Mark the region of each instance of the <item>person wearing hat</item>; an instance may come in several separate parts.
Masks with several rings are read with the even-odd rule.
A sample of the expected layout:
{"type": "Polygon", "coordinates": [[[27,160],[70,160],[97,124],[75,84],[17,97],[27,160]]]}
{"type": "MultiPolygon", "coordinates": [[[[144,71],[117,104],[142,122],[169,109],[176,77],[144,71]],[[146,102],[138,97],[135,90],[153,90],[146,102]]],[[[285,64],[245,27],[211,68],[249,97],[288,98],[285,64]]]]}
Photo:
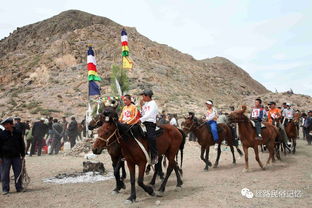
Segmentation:
{"type": "Polygon", "coordinates": [[[152,98],[153,94],[153,91],[149,89],[145,89],[140,95],[142,95],[142,100],[140,101],[141,109],[141,113],[142,117],[140,118],[140,122],[144,124],[146,128],[147,132],[147,137],[149,145],[149,147],[151,155],[151,163],[153,164],[157,164],[158,162],[158,154],[156,142],[156,119],[158,112],[158,107],[156,103],[152,98]]]}
{"type": "MultiPolygon", "coordinates": [[[[217,127],[217,123],[218,115],[217,111],[213,106],[213,101],[211,100],[209,100],[205,102],[205,103],[207,107],[207,112],[205,116],[206,123],[209,125],[210,125],[211,130],[214,141],[215,142],[217,142],[219,138],[217,127]]],[[[217,144],[214,145],[216,145],[215,148],[217,147],[217,144]]]]}
{"type": "Polygon", "coordinates": [[[254,120],[256,131],[256,139],[261,140],[262,140],[261,129],[261,123],[263,119],[264,115],[264,110],[261,105],[262,104],[262,100],[260,98],[256,98],[258,99],[255,99],[255,105],[252,109],[252,111],[250,117],[253,122],[254,120]]]}
{"type": "Polygon", "coordinates": [[[294,117],[294,113],[295,113],[293,109],[292,110],[291,105],[292,104],[288,103],[287,102],[286,107],[282,112],[283,121],[282,124],[284,124],[285,128],[286,127],[288,123],[292,121],[294,117]]]}
{"type": "Polygon", "coordinates": [[[15,123],[14,125],[16,130],[20,131],[22,133],[23,139],[25,135],[27,129],[29,129],[29,126],[25,125],[27,124],[23,122],[21,122],[21,118],[19,117],[15,117],[14,119],[15,123]]]}
{"type": "Polygon", "coordinates": [[[48,133],[48,126],[44,123],[45,119],[46,118],[40,118],[40,121],[35,122],[32,129],[32,135],[33,137],[31,146],[30,155],[28,156],[32,156],[35,152],[35,148],[37,144],[38,151],[37,149],[37,155],[40,156],[41,156],[42,146],[44,136],[48,133]]]}
{"type": "Polygon", "coordinates": [[[18,176],[21,174],[22,168],[22,161],[25,156],[25,145],[23,137],[21,132],[16,130],[14,126],[12,117],[7,119],[1,122],[1,124],[6,129],[0,132],[0,163],[2,171],[1,178],[2,176],[2,187],[3,195],[9,194],[10,188],[10,170],[12,165],[15,179],[15,187],[17,192],[23,191],[21,180],[22,178],[18,176]]]}

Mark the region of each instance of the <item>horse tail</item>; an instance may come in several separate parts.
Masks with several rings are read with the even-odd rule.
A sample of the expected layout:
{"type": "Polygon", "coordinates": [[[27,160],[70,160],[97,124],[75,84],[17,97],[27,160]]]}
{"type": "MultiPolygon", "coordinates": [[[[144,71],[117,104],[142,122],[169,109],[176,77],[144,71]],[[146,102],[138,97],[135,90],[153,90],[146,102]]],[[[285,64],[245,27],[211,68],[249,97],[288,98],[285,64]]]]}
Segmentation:
{"type": "MultiPolygon", "coordinates": [[[[181,157],[180,162],[181,171],[182,171],[183,159],[183,151],[185,144],[186,140],[186,136],[187,136],[183,130],[182,129],[178,129],[182,136],[182,141],[179,148],[181,157]]],[[[178,154],[177,155],[178,157],[178,154]]]]}

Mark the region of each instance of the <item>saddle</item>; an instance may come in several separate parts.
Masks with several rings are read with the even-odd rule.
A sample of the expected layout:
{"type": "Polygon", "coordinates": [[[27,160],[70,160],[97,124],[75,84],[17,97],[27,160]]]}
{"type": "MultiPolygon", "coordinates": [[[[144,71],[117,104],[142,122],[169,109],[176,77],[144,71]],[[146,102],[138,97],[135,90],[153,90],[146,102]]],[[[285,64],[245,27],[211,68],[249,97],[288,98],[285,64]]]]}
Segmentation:
{"type": "MultiPolygon", "coordinates": [[[[144,125],[142,125],[136,124],[132,126],[130,130],[134,137],[139,138],[137,137],[142,137],[143,139],[147,139],[147,133],[146,129],[144,125]]],[[[155,131],[156,133],[156,138],[162,135],[164,131],[164,129],[157,126],[155,131]]]]}

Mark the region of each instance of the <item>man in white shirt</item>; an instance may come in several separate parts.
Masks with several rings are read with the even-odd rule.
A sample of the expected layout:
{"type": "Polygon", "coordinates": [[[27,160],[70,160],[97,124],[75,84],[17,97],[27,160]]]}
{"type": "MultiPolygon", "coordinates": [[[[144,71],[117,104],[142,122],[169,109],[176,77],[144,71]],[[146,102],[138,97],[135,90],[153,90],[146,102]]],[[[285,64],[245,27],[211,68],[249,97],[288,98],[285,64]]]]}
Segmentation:
{"type": "Polygon", "coordinates": [[[174,126],[177,127],[178,126],[177,121],[174,115],[172,114],[169,115],[169,120],[170,120],[169,124],[174,126]]]}
{"type": "Polygon", "coordinates": [[[140,122],[144,124],[146,128],[147,132],[147,137],[151,154],[151,163],[153,164],[157,164],[158,162],[158,155],[156,143],[156,131],[155,133],[156,125],[156,119],[158,112],[158,107],[156,103],[152,98],[153,94],[152,90],[146,89],[139,95],[142,95],[142,100],[140,101],[141,109],[141,113],[142,117],[140,118],[140,122]]]}
{"type": "Polygon", "coordinates": [[[291,105],[292,104],[288,103],[286,104],[287,108],[286,108],[282,111],[283,121],[284,126],[287,126],[288,122],[289,122],[293,119],[294,115],[294,111],[291,107],[291,105]]]}

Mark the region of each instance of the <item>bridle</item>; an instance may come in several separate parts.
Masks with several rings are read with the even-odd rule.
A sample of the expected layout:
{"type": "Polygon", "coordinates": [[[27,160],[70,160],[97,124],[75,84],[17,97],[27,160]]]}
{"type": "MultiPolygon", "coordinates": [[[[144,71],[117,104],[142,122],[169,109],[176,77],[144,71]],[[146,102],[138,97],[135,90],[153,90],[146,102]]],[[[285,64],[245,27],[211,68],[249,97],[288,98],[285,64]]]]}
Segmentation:
{"type": "Polygon", "coordinates": [[[116,125],[116,128],[114,132],[106,139],[99,137],[97,139],[101,140],[105,142],[106,142],[106,146],[108,147],[115,143],[116,141],[119,145],[120,144],[120,140],[121,136],[119,131],[116,125]],[[113,138],[115,136],[116,134],[116,140],[112,141],[114,142],[109,143],[112,137],[113,138]]]}

